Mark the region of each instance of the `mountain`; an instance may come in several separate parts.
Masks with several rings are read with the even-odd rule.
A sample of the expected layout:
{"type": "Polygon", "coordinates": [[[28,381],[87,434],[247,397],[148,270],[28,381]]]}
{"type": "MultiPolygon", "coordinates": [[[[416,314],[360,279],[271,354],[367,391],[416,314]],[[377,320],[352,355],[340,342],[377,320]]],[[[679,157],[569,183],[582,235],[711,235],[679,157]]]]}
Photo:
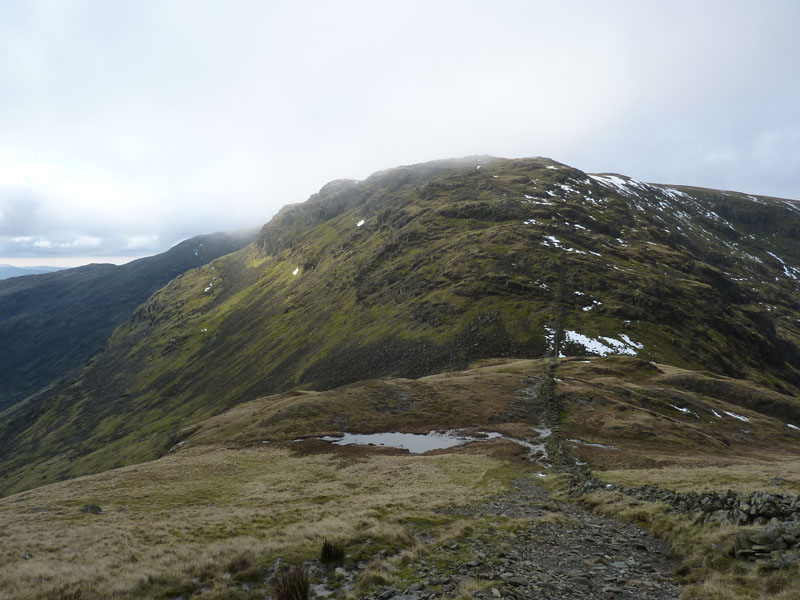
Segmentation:
{"type": "MultiPolygon", "coordinates": [[[[553,332],[564,326],[563,354],[623,354],[679,368],[752,381],[782,397],[796,397],[800,386],[800,299],[797,294],[800,260],[800,206],[794,201],[683,186],[648,184],[615,174],[590,174],[550,160],[480,157],[427,163],[380,172],[363,181],[331,181],[305,203],[285,207],[262,230],[253,244],[176,278],[152,295],[115,331],[107,346],[80,373],[1,414],[0,430],[2,492],[157,457],[173,446],[185,426],[266,394],[295,389],[324,389],[386,375],[413,377],[462,368],[478,358],[541,357],[553,347],[553,332]]],[[[758,409],[778,419],[777,404],[764,401],[758,409]]]]}
{"type": "Polygon", "coordinates": [[[115,327],[126,321],[137,307],[155,291],[180,274],[245,246],[255,238],[257,230],[196,236],[184,241],[163,253],[118,266],[110,264],[95,264],[43,274],[12,278],[0,282],[0,365],[0,410],[12,405],[53,382],[74,368],[81,366],[102,348],[115,327]]]}
{"type": "Polygon", "coordinates": [[[50,267],[46,266],[32,267],[17,267],[7,264],[0,264],[0,280],[15,277],[38,274],[48,273],[57,271],[62,269],[59,267],[50,267]]]}

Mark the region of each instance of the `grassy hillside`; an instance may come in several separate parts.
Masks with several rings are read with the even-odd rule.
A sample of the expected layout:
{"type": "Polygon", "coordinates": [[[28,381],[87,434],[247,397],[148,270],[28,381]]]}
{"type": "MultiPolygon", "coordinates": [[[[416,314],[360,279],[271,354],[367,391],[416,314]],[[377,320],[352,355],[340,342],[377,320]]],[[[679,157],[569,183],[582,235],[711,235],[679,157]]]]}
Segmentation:
{"type": "Polygon", "coordinates": [[[199,267],[252,241],[256,233],[243,231],[198,236],[180,243],[166,252],[122,265],[96,264],[34,276],[18,277],[0,282],[0,365],[0,411],[55,381],[73,369],[82,366],[103,347],[114,329],[128,319],[136,307],[167,282],[190,269],[199,267]]]}
{"type": "MultiPolygon", "coordinates": [[[[161,459],[53,484],[0,499],[0,531],[3,535],[0,599],[115,598],[266,598],[276,561],[303,560],[315,566],[311,580],[324,582],[342,598],[360,598],[384,585],[408,585],[434,566],[451,570],[462,591],[441,596],[461,600],[504,583],[499,577],[477,580],[458,575],[466,563],[501,565],[503,556],[475,554],[474,538],[496,540],[509,553],[520,546],[518,535],[529,526],[540,538],[573,526],[586,540],[593,535],[591,527],[563,514],[553,500],[540,500],[541,520],[449,510],[454,505],[471,507],[507,489],[510,478],[529,476],[543,482],[558,480],[553,472],[542,478],[543,465],[526,460],[527,449],[501,438],[422,455],[381,447],[339,447],[312,437],[344,430],[427,432],[431,427],[501,432],[509,437],[536,442],[544,436],[537,382],[545,370],[544,360],[491,360],[466,371],[440,374],[415,380],[392,378],[370,381],[321,392],[290,392],[257,399],[186,428],[171,452],[161,459]],[[320,547],[327,538],[344,548],[347,578],[319,565],[320,547]]],[[[656,365],[631,357],[562,360],[555,391],[565,404],[564,438],[581,440],[572,448],[608,481],[628,484],[657,483],[685,489],[800,491],[800,433],[787,428],[781,414],[800,409],[800,401],[747,382],[656,365]],[[752,398],[769,398],[776,409],[750,404],[752,398]],[[750,419],[748,424],[726,413],[750,419]]],[[[791,590],[800,579],[800,572],[746,572],[726,555],[733,527],[721,525],[692,526],[691,518],[602,491],[585,500],[597,510],[659,527],[670,536],[689,598],[771,598],[761,590],[791,590]]]]}
{"type": "Polygon", "coordinates": [[[364,181],[333,181],[304,203],[287,207],[263,228],[254,244],[175,279],[152,296],[114,334],[107,348],[72,381],[53,389],[4,414],[0,423],[1,489],[6,491],[157,457],[172,446],[180,428],[258,396],[293,389],[321,389],[386,375],[413,377],[460,368],[477,358],[540,357],[549,350],[557,314],[568,334],[563,348],[567,355],[615,352],[681,368],[752,380],[779,395],[795,395],[800,387],[800,299],[796,293],[800,261],[800,209],[795,202],[726,192],[644,184],[616,175],[590,175],[546,159],[479,158],[423,164],[377,173],[364,181]]]}

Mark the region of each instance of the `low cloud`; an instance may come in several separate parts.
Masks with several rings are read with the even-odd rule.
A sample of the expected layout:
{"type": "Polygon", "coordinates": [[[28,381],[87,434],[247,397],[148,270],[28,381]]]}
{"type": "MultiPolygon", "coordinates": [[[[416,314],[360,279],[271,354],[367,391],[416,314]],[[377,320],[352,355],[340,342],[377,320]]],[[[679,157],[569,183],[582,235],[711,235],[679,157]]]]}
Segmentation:
{"type": "Polygon", "coordinates": [[[395,3],[342,0],[337,3],[233,0],[228,4],[174,0],[67,3],[12,0],[0,5],[0,256],[78,253],[154,253],[195,234],[263,224],[283,205],[302,201],[332,178],[364,178],[376,170],[433,159],[480,154],[503,156],[549,156],[587,171],[617,171],[648,181],[679,183],[798,198],[800,194],[800,78],[798,74],[800,4],[792,0],[721,0],[645,3],[638,0],[539,2],[450,0],[395,3]]]}

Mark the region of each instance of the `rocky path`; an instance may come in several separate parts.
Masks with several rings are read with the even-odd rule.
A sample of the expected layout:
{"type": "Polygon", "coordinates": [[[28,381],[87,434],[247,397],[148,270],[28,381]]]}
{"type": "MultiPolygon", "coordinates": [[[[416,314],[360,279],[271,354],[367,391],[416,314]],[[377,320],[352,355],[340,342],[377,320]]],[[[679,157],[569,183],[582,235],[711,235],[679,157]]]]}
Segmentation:
{"type": "Polygon", "coordinates": [[[666,545],[648,535],[644,530],[593,514],[576,506],[552,499],[544,488],[529,480],[515,482],[511,490],[485,503],[473,506],[453,508],[445,512],[456,515],[508,517],[516,521],[500,520],[504,525],[492,530],[471,532],[432,552],[430,557],[421,559],[416,566],[420,583],[404,588],[386,587],[369,598],[376,600],[424,600],[432,598],[454,598],[465,592],[475,598],[552,599],[677,599],[681,591],[671,575],[679,563],[670,557],[666,545]],[[494,582],[482,589],[480,583],[494,582]]]}

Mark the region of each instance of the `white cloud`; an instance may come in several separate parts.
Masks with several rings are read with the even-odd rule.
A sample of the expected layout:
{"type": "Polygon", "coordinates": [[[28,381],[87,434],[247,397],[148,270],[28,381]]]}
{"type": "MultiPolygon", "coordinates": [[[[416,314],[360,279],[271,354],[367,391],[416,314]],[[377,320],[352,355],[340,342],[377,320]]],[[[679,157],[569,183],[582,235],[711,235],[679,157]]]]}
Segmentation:
{"type": "MultiPolygon", "coordinates": [[[[800,103],[798,68],[800,5],[792,0],[645,3],[637,1],[498,2],[412,0],[399,4],[362,1],[294,2],[152,0],[79,3],[13,0],[0,7],[0,236],[38,236],[58,246],[81,238],[98,239],[97,253],[138,249],[155,253],[172,240],[198,233],[264,223],[281,205],[302,200],[332,178],[364,178],[375,170],[432,159],[485,153],[506,156],[547,155],[589,171],[617,171],[646,179],[800,197],[797,107],[800,103]]],[[[32,251],[33,244],[0,240],[0,253],[17,243],[19,251],[32,251]]]]}

